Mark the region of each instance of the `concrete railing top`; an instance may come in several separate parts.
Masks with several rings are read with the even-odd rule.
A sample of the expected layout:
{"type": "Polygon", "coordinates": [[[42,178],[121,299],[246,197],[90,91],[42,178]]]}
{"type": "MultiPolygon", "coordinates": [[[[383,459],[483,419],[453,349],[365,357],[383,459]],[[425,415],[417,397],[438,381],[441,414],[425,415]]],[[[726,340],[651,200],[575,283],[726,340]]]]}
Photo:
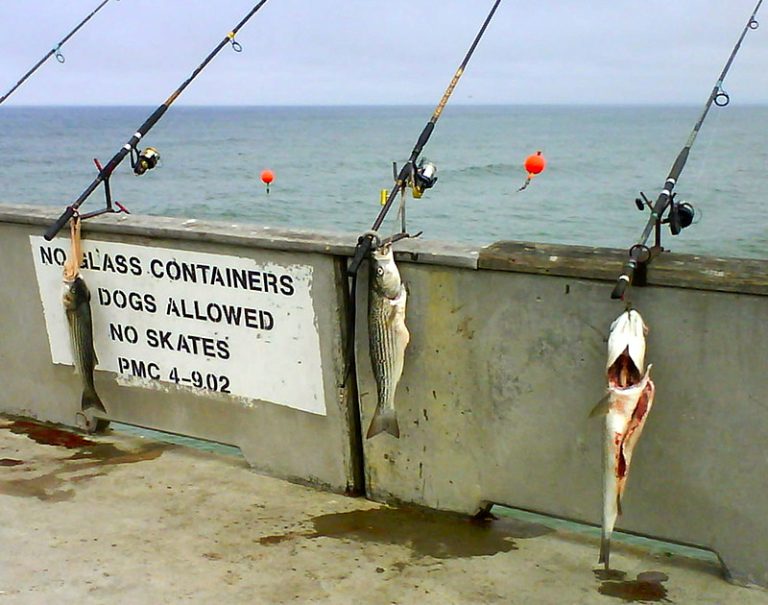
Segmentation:
{"type": "MultiPolygon", "coordinates": [[[[412,239],[398,242],[396,256],[401,261],[474,269],[495,270],[581,278],[614,282],[628,256],[625,250],[568,245],[508,241],[497,242],[483,247],[446,242],[412,239]]],[[[86,232],[130,235],[188,241],[219,243],[288,251],[302,251],[341,256],[352,256],[358,234],[346,232],[320,232],[302,229],[284,229],[239,222],[127,214],[107,214],[87,222],[86,232]]],[[[656,258],[647,270],[647,284],[768,296],[768,260],[729,258],[667,253],[656,258]]],[[[0,222],[47,226],[60,215],[61,208],[21,205],[0,205],[0,222]]]]}
{"type": "MultiPolygon", "coordinates": [[[[129,235],[200,242],[220,243],[286,251],[305,251],[340,256],[352,256],[359,234],[272,227],[240,222],[217,220],[207,220],[119,213],[103,215],[89,220],[83,230],[86,238],[88,232],[129,235]]],[[[478,248],[454,243],[404,240],[398,244],[398,258],[415,262],[477,269],[478,248]]],[[[48,226],[60,215],[62,208],[0,204],[0,222],[48,226]]]]}
{"type": "MultiPolygon", "coordinates": [[[[494,243],[481,250],[477,268],[549,275],[584,278],[615,282],[628,256],[625,250],[568,245],[560,245],[508,241],[494,243]]],[[[726,258],[672,253],[664,253],[655,258],[647,269],[646,284],[650,285],[762,295],[768,296],[768,260],[756,259],[726,258]]]]}

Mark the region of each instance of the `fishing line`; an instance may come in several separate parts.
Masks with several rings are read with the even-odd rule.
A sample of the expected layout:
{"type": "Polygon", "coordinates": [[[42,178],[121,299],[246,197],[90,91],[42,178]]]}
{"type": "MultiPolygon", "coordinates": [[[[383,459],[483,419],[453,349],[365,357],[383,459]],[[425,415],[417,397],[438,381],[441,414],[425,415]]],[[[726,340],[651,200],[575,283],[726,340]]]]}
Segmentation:
{"type": "Polygon", "coordinates": [[[4,95],[0,99],[0,105],[17,89],[44,63],[53,55],[58,62],[64,64],[65,58],[60,50],[63,45],[97,13],[111,0],[103,0],[100,4],[46,54],[4,95]]]}
{"type": "MultiPolygon", "coordinates": [[[[421,197],[424,190],[433,186],[437,179],[434,165],[424,160],[418,165],[416,163],[433,130],[478,44],[502,0],[496,0],[444,93],[428,122],[422,131],[408,159],[395,178],[395,182],[373,224],[371,230],[363,234],[358,240],[353,257],[347,269],[348,275],[351,279],[349,307],[350,314],[349,337],[347,364],[341,386],[344,386],[353,366],[354,354],[357,279],[357,274],[360,266],[373,247],[374,239],[386,216],[393,204],[399,192],[404,193],[406,186],[411,186],[414,197],[421,197]]],[[[405,205],[403,204],[401,212],[401,220],[404,226],[405,205]]]]}
{"type": "Polygon", "coordinates": [[[142,138],[162,117],[176,99],[221,50],[228,43],[235,52],[242,52],[242,47],[235,39],[236,34],[268,0],[260,0],[248,13],[223,39],[192,73],[146,120],[129,140],[112,158],[103,168],[96,160],[99,172],[97,177],[45,232],[43,237],[48,241],[52,240],[80,206],[103,181],[105,187],[106,205],[104,209],[80,216],[83,218],[88,218],[104,213],[125,211],[121,205],[117,210],[113,208],[109,184],[109,178],[115,169],[127,155],[131,153],[131,163],[135,174],[140,175],[155,167],[160,157],[156,149],[150,146],[139,152],[137,145],[142,138]]]}
{"type": "MultiPolygon", "coordinates": [[[[708,181],[719,182],[719,177],[713,176],[725,165],[720,159],[722,152],[722,146],[720,142],[724,123],[724,112],[712,112],[708,118],[708,127],[702,139],[698,141],[697,153],[693,159],[687,174],[691,182],[704,183],[708,181]]],[[[716,187],[714,191],[707,190],[707,192],[696,196],[696,202],[695,213],[692,220],[691,225],[697,225],[701,223],[707,213],[699,203],[706,201],[707,194],[711,194],[712,198],[718,198],[719,192],[716,187]]],[[[726,172],[731,173],[730,166],[726,172]]]]}
{"type": "Polygon", "coordinates": [[[723,82],[748,31],[755,30],[759,27],[756,15],[763,1],[759,0],[756,5],[713,88],[701,114],[694,126],[685,144],[677,156],[661,191],[653,205],[642,192],[642,199],[638,198],[636,202],[638,209],[643,210],[647,207],[650,211],[650,217],[637,243],[630,248],[629,253],[630,259],[625,265],[611,293],[611,299],[623,299],[627,288],[632,284],[634,274],[639,265],[645,265],[663,250],[661,246],[661,224],[668,224],[672,235],[677,235],[683,229],[691,224],[694,216],[693,206],[686,203],[678,203],[675,199],[674,188],[685,166],[691,149],[712,105],[724,107],[730,103],[730,97],[723,87],[723,82]],[[655,245],[651,248],[645,245],[652,231],[655,231],[655,245]]]}

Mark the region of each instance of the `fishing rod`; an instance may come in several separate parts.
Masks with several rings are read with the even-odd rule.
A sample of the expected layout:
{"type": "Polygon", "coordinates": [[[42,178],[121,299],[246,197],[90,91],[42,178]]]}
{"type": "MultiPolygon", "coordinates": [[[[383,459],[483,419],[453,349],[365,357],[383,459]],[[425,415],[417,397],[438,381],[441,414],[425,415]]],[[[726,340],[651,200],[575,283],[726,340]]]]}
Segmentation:
{"type": "Polygon", "coordinates": [[[112,207],[109,179],[117,166],[130,152],[133,171],[137,175],[141,175],[156,166],[160,156],[155,148],[149,146],[140,152],[136,146],[143,136],[159,121],[175,100],[221,50],[225,45],[230,44],[235,52],[242,52],[242,47],[235,39],[236,34],[268,0],[260,0],[248,13],[224,38],[192,73],[146,120],[129,140],[112,158],[103,168],[97,161],[98,175],[94,180],[83,192],[44,233],[44,239],[51,241],[80,206],[103,181],[105,187],[106,205],[104,209],[80,216],[86,218],[109,212],[120,212],[125,211],[124,207],[118,204],[118,211],[112,207]]]}
{"type": "Polygon", "coordinates": [[[672,235],[677,235],[692,223],[694,216],[694,208],[686,202],[678,203],[675,199],[676,195],[673,190],[685,166],[691,149],[702,125],[713,103],[719,107],[726,107],[731,99],[721,86],[748,31],[757,29],[759,25],[756,15],[763,1],[759,0],[754,9],[728,59],[688,139],[676,158],[657,200],[653,205],[643,193],[635,201],[639,210],[649,209],[651,214],[638,242],[629,249],[629,259],[618,278],[611,294],[611,299],[622,299],[627,288],[631,285],[635,271],[639,265],[645,265],[662,251],[661,242],[661,224],[668,224],[672,235]],[[647,248],[646,243],[653,229],[655,233],[655,245],[651,248],[647,248]]]}
{"type": "MultiPolygon", "coordinates": [[[[374,222],[371,231],[375,232],[380,228],[398,193],[411,183],[416,197],[420,197],[424,190],[433,186],[436,180],[435,174],[436,170],[432,164],[424,163],[417,167],[416,162],[424,147],[428,141],[441,114],[461,76],[501,1],[496,0],[478,33],[428,122],[422,131],[407,161],[402,167],[396,177],[395,183],[374,222]]],[[[370,251],[375,237],[374,233],[368,232],[359,238],[354,255],[348,269],[348,275],[355,276],[363,260],[370,251]]]]}
{"type": "MultiPolygon", "coordinates": [[[[404,192],[406,186],[411,186],[415,198],[420,198],[425,189],[431,188],[437,180],[435,166],[422,160],[418,167],[416,162],[429,139],[442,112],[501,1],[495,0],[491,9],[428,122],[420,134],[408,160],[399,171],[393,166],[395,182],[385,201],[382,194],[382,207],[373,224],[371,231],[364,233],[358,240],[353,257],[346,271],[351,278],[349,298],[349,314],[347,362],[341,386],[345,386],[354,364],[354,355],[357,278],[357,274],[360,266],[372,248],[410,237],[405,231],[403,214],[403,232],[381,241],[377,233],[399,192],[404,192]]],[[[404,205],[401,209],[404,214],[404,205]]]]}
{"type": "Polygon", "coordinates": [[[32,67],[7,93],[0,98],[0,105],[17,89],[44,63],[53,55],[59,63],[65,63],[65,56],[60,51],[61,47],[97,13],[111,0],[104,0],[89,14],[72,30],[32,67]]]}

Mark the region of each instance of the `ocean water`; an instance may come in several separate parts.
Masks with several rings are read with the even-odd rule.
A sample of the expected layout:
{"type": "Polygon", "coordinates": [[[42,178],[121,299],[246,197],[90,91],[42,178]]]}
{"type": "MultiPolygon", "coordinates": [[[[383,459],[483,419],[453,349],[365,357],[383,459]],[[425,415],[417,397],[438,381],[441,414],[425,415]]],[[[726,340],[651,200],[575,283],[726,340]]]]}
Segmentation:
{"type": "MultiPolygon", "coordinates": [[[[702,106],[681,107],[631,106],[461,106],[448,104],[423,154],[438,165],[438,183],[419,200],[408,199],[408,230],[423,230],[425,239],[484,244],[506,239],[628,248],[640,236],[648,215],[637,210],[633,201],[642,190],[654,201],[702,106]],[[541,149],[549,164],[525,192],[516,192],[524,180],[523,159],[541,149]]],[[[162,164],[142,177],[133,176],[127,158],[111,179],[114,198],[136,213],[221,220],[356,234],[369,229],[379,209],[379,190],[392,187],[392,162],[406,159],[434,107],[273,107],[227,108],[174,106],[142,141],[160,150],[162,164]],[[277,175],[268,196],[258,177],[265,167],[277,175]]],[[[712,108],[675,190],[697,209],[696,223],[675,238],[665,229],[664,246],[673,251],[723,256],[768,258],[768,106],[737,106],[735,102],[727,108],[712,108]]],[[[0,204],[69,205],[95,177],[94,156],[106,164],[152,111],[153,107],[1,107],[0,112],[0,204]]],[[[85,212],[104,205],[100,189],[81,207],[85,212]]],[[[382,231],[392,232],[398,229],[393,210],[382,231]]]]}

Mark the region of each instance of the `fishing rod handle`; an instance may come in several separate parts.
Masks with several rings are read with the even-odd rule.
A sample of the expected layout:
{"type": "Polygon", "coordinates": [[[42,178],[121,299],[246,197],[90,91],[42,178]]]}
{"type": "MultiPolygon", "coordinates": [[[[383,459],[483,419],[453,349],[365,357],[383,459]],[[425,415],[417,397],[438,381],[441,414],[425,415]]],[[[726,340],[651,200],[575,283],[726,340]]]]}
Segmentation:
{"type": "Polygon", "coordinates": [[[611,294],[611,299],[622,299],[627,289],[630,284],[630,277],[624,274],[622,274],[617,280],[616,284],[611,294]]]}
{"type": "Polygon", "coordinates": [[[622,299],[628,287],[631,285],[633,276],[637,263],[634,259],[632,259],[626,263],[622,272],[618,278],[611,294],[611,299],[622,299]]]}
{"type": "Polygon", "coordinates": [[[352,259],[347,270],[348,275],[352,276],[356,275],[364,259],[370,251],[372,247],[373,239],[372,235],[366,234],[359,239],[352,259]]]}
{"type": "Polygon", "coordinates": [[[415,163],[434,130],[435,124],[434,117],[426,124],[419,137],[416,144],[413,149],[409,161],[411,163],[415,163]]]}
{"type": "Polygon", "coordinates": [[[62,214],[44,233],[44,239],[50,242],[66,224],[74,214],[74,209],[72,206],[68,206],[62,214]]]}

